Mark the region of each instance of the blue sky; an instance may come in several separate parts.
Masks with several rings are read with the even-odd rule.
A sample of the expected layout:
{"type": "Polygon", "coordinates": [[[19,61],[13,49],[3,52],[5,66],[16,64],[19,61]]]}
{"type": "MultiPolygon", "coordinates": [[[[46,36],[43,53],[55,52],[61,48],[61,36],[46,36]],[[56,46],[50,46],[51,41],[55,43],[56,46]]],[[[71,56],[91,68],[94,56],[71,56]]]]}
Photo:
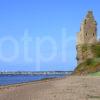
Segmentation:
{"type": "Polygon", "coordinates": [[[3,71],[8,71],[8,70],[12,71],[17,70],[15,71],[22,70],[28,70],[32,71],[47,70],[45,71],[54,70],[73,70],[76,66],[76,51],[75,47],[76,43],[76,34],[79,30],[80,28],[80,24],[84,18],[88,10],[93,10],[95,18],[98,23],[98,32],[99,34],[100,20],[100,15],[99,11],[100,9],[100,5],[99,7],[100,1],[98,0],[0,0],[0,70],[3,71]],[[27,35],[26,38],[24,38],[26,34],[27,35]],[[50,59],[50,58],[52,54],[52,59],[50,59]]]}

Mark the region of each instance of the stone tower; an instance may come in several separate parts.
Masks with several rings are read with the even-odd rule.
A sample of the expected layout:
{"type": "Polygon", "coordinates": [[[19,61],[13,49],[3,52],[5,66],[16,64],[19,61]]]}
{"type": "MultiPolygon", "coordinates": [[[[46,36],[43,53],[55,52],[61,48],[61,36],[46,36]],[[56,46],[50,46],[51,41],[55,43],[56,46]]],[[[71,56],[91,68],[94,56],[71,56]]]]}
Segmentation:
{"type": "Polygon", "coordinates": [[[83,62],[85,60],[89,58],[93,58],[93,56],[90,49],[89,50],[89,46],[91,46],[91,45],[96,43],[97,41],[97,24],[94,18],[93,13],[92,11],[88,11],[88,12],[83,22],[82,23],[80,28],[80,32],[77,33],[77,47],[76,45],[77,53],[77,63],[79,64],[83,62]],[[83,48],[86,49],[84,46],[86,46],[86,44],[88,48],[87,48],[86,52],[82,52],[84,51],[83,48]]]}

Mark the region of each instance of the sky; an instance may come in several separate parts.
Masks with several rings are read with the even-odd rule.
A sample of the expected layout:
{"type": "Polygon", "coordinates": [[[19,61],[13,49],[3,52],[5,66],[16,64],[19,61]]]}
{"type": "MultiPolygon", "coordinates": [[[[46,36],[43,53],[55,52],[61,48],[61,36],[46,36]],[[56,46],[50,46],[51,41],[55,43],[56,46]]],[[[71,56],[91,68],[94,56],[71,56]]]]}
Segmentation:
{"type": "Polygon", "coordinates": [[[0,0],[0,71],[59,71],[59,70],[63,71],[67,71],[74,70],[77,64],[76,59],[76,34],[80,29],[80,25],[89,10],[92,10],[94,14],[96,20],[98,24],[98,35],[99,37],[100,25],[100,12],[99,14],[100,6],[100,1],[98,0],[0,0]]]}

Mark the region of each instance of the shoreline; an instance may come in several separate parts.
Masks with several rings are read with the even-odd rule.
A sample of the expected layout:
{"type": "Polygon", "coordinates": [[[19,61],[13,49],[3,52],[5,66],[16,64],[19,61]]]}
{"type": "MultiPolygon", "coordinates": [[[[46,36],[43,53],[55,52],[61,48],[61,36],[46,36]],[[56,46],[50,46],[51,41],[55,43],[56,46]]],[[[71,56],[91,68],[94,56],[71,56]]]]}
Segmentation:
{"type": "MultiPolygon", "coordinates": [[[[36,74],[37,77],[32,76],[32,77],[27,77],[27,75],[25,75],[24,80],[22,79],[23,78],[23,75],[20,75],[20,77],[18,77],[15,75],[16,76],[14,79],[11,77],[11,79],[8,77],[10,79],[6,80],[7,78],[5,79],[4,77],[4,80],[3,80],[4,82],[1,81],[0,83],[0,87],[5,87],[5,86],[12,86],[12,85],[17,85],[17,84],[20,85],[20,84],[26,84],[26,83],[30,83],[30,82],[38,82],[38,81],[43,81],[43,80],[50,80],[50,79],[63,78],[70,75],[55,75],[54,77],[52,74],[51,76],[48,75],[48,76],[40,76],[39,78],[36,74]],[[17,81],[16,81],[16,77],[17,77],[17,81]],[[22,80],[20,81],[20,80],[22,80]],[[8,81],[8,83],[7,82],[8,81]],[[33,77],[33,78],[32,77],[33,77]],[[29,78],[29,79],[28,78],[29,78]],[[15,79],[15,80],[14,79],[15,79]],[[5,81],[4,80],[5,80],[5,81]]],[[[3,79],[3,76],[1,77],[1,80],[3,79]]],[[[31,75],[28,75],[31,76],[31,75]]],[[[13,75],[12,75],[13,76],[13,75]]]]}
{"type": "Polygon", "coordinates": [[[68,76],[66,76],[62,78],[46,78],[39,80],[32,81],[19,83],[13,84],[4,85],[0,85],[0,91],[4,89],[11,88],[18,87],[31,84],[41,83],[49,81],[52,81],[64,79],[66,77],[68,76]]]}
{"type": "Polygon", "coordinates": [[[63,78],[62,78],[51,79],[43,80],[32,82],[21,84],[7,86],[2,87],[2,89],[0,89],[0,100],[99,100],[100,98],[100,84],[99,86],[100,81],[100,77],[96,76],[67,76],[63,78]]]}

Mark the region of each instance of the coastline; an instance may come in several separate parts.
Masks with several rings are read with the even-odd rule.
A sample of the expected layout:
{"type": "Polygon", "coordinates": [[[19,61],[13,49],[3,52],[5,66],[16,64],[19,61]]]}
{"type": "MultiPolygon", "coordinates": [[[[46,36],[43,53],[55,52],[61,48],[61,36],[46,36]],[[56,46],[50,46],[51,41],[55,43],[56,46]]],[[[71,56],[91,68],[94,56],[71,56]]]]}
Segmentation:
{"type": "MultiPolygon", "coordinates": [[[[9,89],[23,86],[28,85],[34,84],[47,82],[50,81],[60,80],[66,78],[64,77],[62,78],[46,78],[39,80],[32,81],[19,83],[13,84],[3,85],[5,86],[1,85],[0,88],[0,92],[1,94],[3,89],[3,91],[9,89]]],[[[66,77],[67,77],[67,76],[66,75],[66,77]]]]}
{"type": "Polygon", "coordinates": [[[25,85],[30,84],[34,84],[38,82],[38,83],[41,82],[47,81],[51,80],[49,81],[54,80],[61,79],[63,78],[46,78],[39,80],[34,80],[36,81],[32,80],[34,81],[24,82],[18,83],[5,85],[0,85],[0,89],[6,88],[9,87],[13,87],[25,85]]]}
{"type": "Polygon", "coordinates": [[[100,84],[99,86],[100,81],[100,77],[94,76],[66,76],[68,77],[54,79],[50,79],[38,81],[21,84],[13,85],[7,87],[3,87],[2,90],[0,88],[0,100],[99,100],[100,98],[100,84]]]}
{"type": "Polygon", "coordinates": [[[63,74],[53,74],[47,75],[49,74],[46,75],[42,74],[44,75],[38,74],[40,75],[12,75],[14,74],[10,75],[8,75],[4,74],[6,75],[1,75],[0,78],[0,86],[4,86],[16,84],[25,83],[32,82],[36,81],[49,79],[58,78],[62,78],[66,76],[67,76],[69,75],[63,74]]]}

